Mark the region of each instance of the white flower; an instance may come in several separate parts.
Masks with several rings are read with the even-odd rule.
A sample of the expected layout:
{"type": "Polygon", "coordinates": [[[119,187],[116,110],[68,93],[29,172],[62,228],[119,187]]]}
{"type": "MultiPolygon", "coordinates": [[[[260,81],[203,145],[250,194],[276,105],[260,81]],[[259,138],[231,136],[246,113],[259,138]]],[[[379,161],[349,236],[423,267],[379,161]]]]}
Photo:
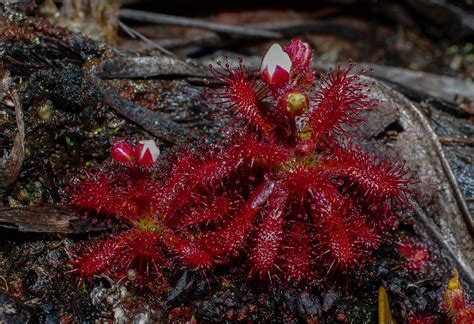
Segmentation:
{"type": "Polygon", "coordinates": [[[160,151],[156,144],[153,140],[143,140],[139,142],[139,146],[137,147],[138,161],[139,163],[146,166],[150,166],[156,162],[160,154],[160,151]]]}
{"type": "Polygon", "coordinates": [[[283,51],[282,47],[278,44],[273,44],[267,52],[263,59],[260,70],[262,74],[262,78],[268,85],[274,89],[288,82],[292,65],[291,59],[287,53],[283,51]]]}
{"type": "Polygon", "coordinates": [[[282,47],[278,44],[273,44],[267,52],[262,62],[261,69],[261,73],[266,69],[270,76],[273,76],[276,70],[277,66],[279,66],[287,72],[290,72],[292,65],[291,59],[287,53],[283,51],[282,47]]]}

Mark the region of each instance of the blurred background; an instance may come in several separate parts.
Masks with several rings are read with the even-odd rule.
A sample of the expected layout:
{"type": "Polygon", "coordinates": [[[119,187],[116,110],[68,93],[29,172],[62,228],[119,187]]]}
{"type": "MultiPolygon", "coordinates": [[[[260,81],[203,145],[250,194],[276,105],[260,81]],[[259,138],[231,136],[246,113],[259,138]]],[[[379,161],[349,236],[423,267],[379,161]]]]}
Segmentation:
{"type": "Polygon", "coordinates": [[[309,42],[315,49],[316,57],[323,63],[345,62],[350,58],[357,62],[372,63],[434,73],[466,80],[472,79],[474,72],[474,2],[470,0],[335,0],[313,1],[296,0],[292,1],[273,0],[247,1],[212,1],[208,0],[194,1],[185,0],[163,1],[141,0],[69,0],[57,1],[37,1],[43,13],[56,23],[85,32],[95,38],[100,38],[121,48],[137,52],[169,51],[180,57],[199,59],[213,56],[223,51],[245,56],[263,52],[273,41],[284,42],[290,38],[297,37],[309,42]]]}

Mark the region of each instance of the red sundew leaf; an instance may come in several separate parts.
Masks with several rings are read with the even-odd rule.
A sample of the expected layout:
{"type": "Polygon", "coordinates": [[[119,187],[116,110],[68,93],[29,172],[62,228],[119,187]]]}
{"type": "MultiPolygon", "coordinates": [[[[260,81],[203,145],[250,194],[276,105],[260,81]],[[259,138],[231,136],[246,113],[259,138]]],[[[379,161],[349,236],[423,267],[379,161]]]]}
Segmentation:
{"type": "Polygon", "coordinates": [[[337,190],[330,181],[329,175],[323,170],[317,167],[305,167],[297,166],[282,175],[285,180],[285,184],[293,197],[298,201],[302,202],[306,199],[308,194],[308,190],[315,189],[314,192],[318,193],[322,190],[321,188],[327,187],[337,191],[337,190]]]}
{"type": "Polygon", "coordinates": [[[311,252],[313,248],[310,235],[308,231],[302,223],[296,222],[291,225],[289,232],[284,240],[281,259],[281,268],[285,276],[286,282],[299,282],[311,277],[310,268],[312,261],[311,252]]]}
{"type": "Polygon", "coordinates": [[[408,318],[408,324],[435,324],[437,321],[436,317],[432,315],[424,314],[414,314],[408,318]]]}
{"type": "Polygon", "coordinates": [[[350,217],[353,220],[351,229],[353,237],[356,239],[356,243],[360,245],[365,247],[369,251],[376,249],[381,243],[382,239],[377,228],[373,227],[366,223],[366,217],[362,216],[357,212],[353,212],[350,217]]]}
{"type": "Polygon", "coordinates": [[[383,203],[385,210],[391,210],[393,206],[404,207],[409,206],[409,201],[414,192],[410,187],[415,183],[414,178],[410,177],[407,169],[403,163],[389,161],[363,152],[358,148],[350,148],[345,150],[339,149],[336,153],[337,163],[333,165],[332,171],[335,171],[335,175],[348,180],[348,186],[356,189],[355,194],[370,204],[378,204],[383,203]]]}
{"type": "Polygon", "coordinates": [[[368,259],[371,249],[356,236],[359,232],[352,230],[360,225],[358,220],[349,218],[345,219],[339,215],[333,215],[323,221],[320,225],[318,231],[318,240],[320,243],[320,255],[328,267],[327,272],[334,271],[338,269],[344,273],[355,268],[363,268],[368,259]]]}
{"type": "Polygon", "coordinates": [[[235,216],[233,220],[227,224],[223,229],[211,232],[205,233],[203,244],[215,257],[220,258],[235,254],[240,249],[244,247],[248,237],[254,229],[252,221],[256,216],[259,209],[250,207],[246,204],[235,216]]]}
{"type": "Polygon", "coordinates": [[[86,178],[79,182],[73,184],[69,191],[69,195],[70,199],[69,204],[77,207],[80,209],[89,211],[127,223],[131,223],[143,215],[149,215],[151,212],[150,207],[151,197],[158,194],[160,191],[159,184],[151,180],[149,172],[130,165],[120,165],[116,163],[106,165],[100,169],[96,169],[86,172],[86,178]]]}
{"type": "Polygon", "coordinates": [[[226,56],[224,65],[218,61],[218,68],[214,68],[213,65],[209,66],[209,71],[220,81],[225,85],[213,93],[208,90],[207,94],[215,105],[216,104],[238,114],[248,122],[256,126],[260,129],[265,131],[269,130],[272,126],[266,119],[262,113],[262,101],[265,97],[265,89],[257,84],[256,80],[250,76],[249,72],[240,59],[238,68],[231,68],[226,56]]]}
{"type": "Polygon", "coordinates": [[[74,271],[77,272],[78,276],[86,278],[90,278],[97,274],[108,271],[113,263],[121,246],[116,238],[112,238],[107,240],[93,242],[89,243],[80,256],[74,259],[71,263],[74,267],[74,271]]]}
{"type": "Polygon", "coordinates": [[[112,194],[113,189],[108,174],[102,172],[92,173],[94,174],[87,173],[85,179],[76,184],[77,183],[72,184],[72,187],[69,192],[70,199],[69,203],[81,209],[98,212],[102,212],[105,214],[114,214],[115,210],[111,204],[112,194]]]}
{"type": "Polygon", "coordinates": [[[250,259],[252,264],[252,274],[256,274],[260,279],[271,279],[272,273],[275,269],[279,253],[281,242],[283,238],[283,221],[282,217],[273,218],[272,216],[267,215],[260,226],[257,235],[250,259]]]}
{"type": "Polygon", "coordinates": [[[425,272],[428,265],[430,261],[430,253],[427,247],[420,243],[415,243],[408,239],[404,239],[397,247],[398,252],[406,261],[405,268],[411,271],[418,272],[425,272]]]}
{"type": "Polygon", "coordinates": [[[289,193],[285,187],[277,184],[274,189],[269,199],[268,208],[266,215],[261,224],[257,232],[255,242],[250,260],[253,266],[252,273],[254,273],[261,278],[267,278],[271,279],[271,271],[275,268],[280,248],[281,242],[283,238],[283,218],[285,215],[289,200],[289,193]]]}
{"type": "Polygon", "coordinates": [[[308,117],[308,124],[310,128],[311,137],[316,140],[320,140],[325,136],[329,136],[335,133],[345,133],[344,125],[352,126],[365,121],[360,116],[360,112],[371,108],[376,104],[369,99],[367,94],[368,84],[365,84],[360,81],[360,74],[365,73],[362,71],[355,74],[350,74],[354,66],[352,63],[345,69],[341,70],[339,65],[335,71],[331,71],[326,75],[321,75],[320,88],[314,92],[315,100],[315,105],[308,117]]]}
{"type": "Polygon", "coordinates": [[[104,272],[114,276],[120,273],[127,273],[128,270],[134,270],[141,276],[148,276],[153,273],[157,278],[161,276],[160,266],[167,265],[159,246],[159,234],[153,231],[141,231],[136,229],[132,229],[121,233],[116,233],[112,238],[92,242],[85,250],[82,255],[75,259],[72,263],[80,276],[85,277],[90,277],[104,272]]]}
{"type": "Polygon", "coordinates": [[[308,202],[310,213],[315,224],[319,224],[324,223],[325,220],[339,215],[348,213],[350,205],[350,201],[340,193],[336,187],[329,182],[322,182],[317,186],[312,187],[309,193],[309,197],[308,202]]]}
{"type": "Polygon", "coordinates": [[[226,198],[221,196],[216,196],[218,197],[213,197],[213,199],[199,206],[194,206],[190,208],[180,219],[177,219],[178,224],[183,227],[190,226],[196,226],[202,224],[207,225],[216,223],[221,220],[224,219],[227,214],[233,212],[230,200],[226,198]]]}
{"type": "Polygon", "coordinates": [[[247,256],[256,280],[276,279],[283,284],[304,283],[312,279],[311,273],[358,270],[371,260],[371,252],[390,236],[389,230],[396,224],[396,212],[410,204],[413,181],[403,164],[388,161],[364,152],[351,144],[352,136],[345,128],[362,122],[359,113],[374,106],[367,93],[369,85],[362,82],[359,73],[351,74],[352,64],[346,69],[339,68],[322,77],[319,89],[312,94],[310,88],[314,75],[311,69],[312,52],[308,44],[294,40],[284,50],[275,44],[265,57],[260,72],[252,73],[242,64],[232,69],[227,61],[211,71],[222,84],[219,90],[208,94],[211,100],[237,114],[246,123],[240,123],[213,144],[196,148],[189,146],[184,153],[177,154],[167,163],[157,163],[159,151],[153,141],[146,141],[135,147],[134,160],[128,163],[130,146],[117,144],[112,154],[115,162],[87,174],[85,179],[73,185],[70,202],[79,208],[124,222],[131,228],[123,233],[112,233],[110,239],[103,241],[103,247],[96,245],[77,258],[77,272],[86,277],[102,272],[109,274],[114,278],[131,277],[141,286],[152,280],[163,282],[180,267],[208,270],[218,264],[232,266],[230,258],[247,256]]]}
{"type": "Polygon", "coordinates": [[[203,242],[203,246],[216,256],[222,258],[229,254],[231,255],[244,246],[248,237],[254,229],[252,222],[261,208],[266,202],[273,189],[273,184],[267,183],[268,184],[263,184],[257,188],[249,199],[241,208],[230,222],[223,229],[216,231],[206,233],[203,242]]]}
{"type": "Polygon", "coordinates": [[[173,248],[177,253],[182,263],[190,267],[203,270],[208,269],[215,263],[212,257],[208,252],[195,242],[189,241],[185,239],[179,237],[169,232],[165,234],[165,242],[173,248]]]}

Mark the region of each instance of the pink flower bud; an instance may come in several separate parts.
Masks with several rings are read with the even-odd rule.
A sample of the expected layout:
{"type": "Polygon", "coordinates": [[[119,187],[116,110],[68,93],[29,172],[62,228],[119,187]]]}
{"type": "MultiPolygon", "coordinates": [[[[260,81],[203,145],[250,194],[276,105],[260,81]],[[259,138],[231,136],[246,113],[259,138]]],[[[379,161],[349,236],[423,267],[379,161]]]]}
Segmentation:
{"type": "Polygon", "coordinates": [[[274,91],[283,86],[289,82],[290,74],[292,63],[288,54],[284,52],[280,45],[276,44],[273,44],[264,57],[261,66],[260,73],[261,71],[262,80],[274,91]]]}
{"type": "Polygon", "coordinates": [[[296,39],[289,41],[288,46],[285,46],[284,50],[289,56],[291,60],[293,69],[297,73],[299,73],[310,67],[312,59],[312,50],[309,44],[296,39]]]}
{"type": "Polygon", "coordinates": [[[133,162],[135,159],[135,150],[133,146],[127,142],[125,141],[116,141],[112,147],[111,152],[112,157],[116,162],[125,164],[133,162]]]}
{"type": "Polygon", "coordinates": [[[138,162],[141,166],[150,167],[156,162],[160,154],[160,151],[156,144],[153,140],[144,140],[139,142],[139,144],[136,148],[136,154],[138,162]]]}

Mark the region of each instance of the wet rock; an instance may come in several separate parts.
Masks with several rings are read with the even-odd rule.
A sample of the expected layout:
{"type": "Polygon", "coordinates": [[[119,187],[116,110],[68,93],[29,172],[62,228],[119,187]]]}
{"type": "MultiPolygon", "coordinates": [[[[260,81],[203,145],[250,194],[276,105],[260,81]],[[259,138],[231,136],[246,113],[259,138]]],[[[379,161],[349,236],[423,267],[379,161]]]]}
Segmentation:
{"type": "Polygon", "coordinates": [[[414,301],[416,305],[416,309],[421,309],[423,310],[427,308],[428,302],[426,298],[424,297],[426,294],[426,288],[421,288],[417,290],[416,298],[414,298],[414,301]]]}
{"type": "Polygon", "coordinates": [[[43,314],[41,316],[39,320],[39,322],[47,324],[51,324],[58,323],[61,321],[56,313],[56,309],[54,304],[50,301],[43,301],[40,306],[43,314]]]}
{"type": "Polygon", "coordinates": [[[223,321],[225,314],[224,315],[225,307],[222,305],[216,304],[211,300],[206,300],[204,301],[195,303],[198,310],[197,310],[199,317],[200,318],[204,320],[221,321],[223,321]]]}
{"type": "Polygon", "coordinates": [[[294,291],[288,290],[283,293],[283,304],[285,308],[293,310],[296,310],[296,294],[294,291]]]}
{"type": "Polygon", "coordinates": [[[5,294],[0,293],[0,323],[23,324],[21,323],[33,322],[37,317],[37,313],[39,310],[35,307],[28,305],[24,304],[9,296],[5,294]]]}
{"type": "Polygon", "coordinates": [[[49,250],[46,256],[46,259],[48,263],[54,266],[58,266],[62,265],[66,257],[67,257],[65,252],[64,249],[51,249],[53,250],[49,250]]]}
{"type": "Polygon", "coordinates": [[[115,305],[116,304],[120,301],[124,299],[128,294],[128,292],[127,288],[123,286],[119,286],[112,292],[108,294],[108,295],[106,298],[106,302],[111,305],[115,305]]]}
{"type": "Polygon", "coordinates": [[[200,318],[211,321],[216,321],[220,322],[229,317],[233,318],[235,309],[243,306],[237,298],[233,292],[227,291],[220,295],[215,295],[206,300],[197,302],[195,305],[200,318]]]}
{"type": "Polygon", "coordinates": [[[185,271],[178,280],[175,286],[176,287],[171,288],[170,292],[167,299],[167,303],[169,303],[173,301],[181,295],[186,289],[188,285],[188,271],[185,271]]]}
{"type": "Polygon", "coordinates": [[[282,299],[281,316],[284,320],[284,321],[289,323],[297,321],[298,308],[297,307],[297,292],[292,290],[288,290],[284,292],[283,291],[282,299]]]}
{"type": "Polygon", "coordinates": [[[390,295],[404,296],[405,285],[404,284],[403,279],[399,278],[393,278],[388,284],[387,289],[390,295]]]}
{"type": "Polygon", "coordinates": [[[92,305],[96,306],[101,304],[106,298],[107,294],[107,289],[103,287],[99,286],[100,287],[95,287],[90,294],[92,305]]]}
{"type": "Polygon", "coordinates": [[[114,323],[120,324],[124,324],[129,322],[129,320],[127,316],[126,317],[125,312],[122,307],[116,307],[113,309],[114,323]]]}
{"type": "Polygon", "coordinates": [[[44,291],[51,289],[51,279],[50,274],[43,269],[38,267],[38,268],[29,272],[26,279],[25,283],[30,293],[36,296],[40,297],[44,295],[44,291]]]}
{"type": "Polygon", "coordinates": [[[210,288],[208,287],[212,287],[215,283],[216,282],[215,278],[211,277],[205,278],[202,276],[197,276],[195,286],[194,284],[194,289],[192,289],[192,295],[196,297],[204,297],[208,295],[209,295],[210,288]]]}
{"type": "Polygon", "coordinates": [[[32,74],[26,88],[23,93],[23,97],[25,109],[27,109],[32,105],[39,111],[46,101],[48,103],[48,109],[52,109],[53,106],[58,109],[68,111],[80,111],[86,107],[92,111],[103,99],[98,92],[94,89],[92,84],[83,77],[80,68],[74,65],[70,65],[62,69],[54,69],[47,71],[42,71],[32,74]],[[88,96],[83,95],[88,92],[88,96]]]}
{"type": "Polygon", "coordinates": [[[172,323],[184,323],[188,322],[192,320],[193,313],[191,308],[187,307],[177,307],[172,309],[171,309],[168,315],[168,320],[172,323]]]}
{"type": "Polygon", "coordinates": [[[300,316],[305,319],[312,318],[319,318],[322,314],[322,307],[320,303],[318,298],[313,294],[306,292],[302,292],[297,299],[297,308],[300,316]]]}
{"type": "Polygon", "coordinates": [[[331,289],[324,295],[322,309],[325,312],[327,312],[331,310],[336,302],[340,297],[340,292],[331,289]]]}
{"type": "Polygon", "coordinates": [[[257,306],[254,304],[250,304],[238,310],[238,311],[235,316],[235,320],[240,321],[238,322],[247,321],[251,321],[252,317],[256,312],[257,310],[257,306]]]}
{"type": "Polygon", "coordinates": [[[137,313],[133,318],[132,323],[135,324],[143,324],[152,323],[150,316],[150,314],[146,313],[137,313]]]}

